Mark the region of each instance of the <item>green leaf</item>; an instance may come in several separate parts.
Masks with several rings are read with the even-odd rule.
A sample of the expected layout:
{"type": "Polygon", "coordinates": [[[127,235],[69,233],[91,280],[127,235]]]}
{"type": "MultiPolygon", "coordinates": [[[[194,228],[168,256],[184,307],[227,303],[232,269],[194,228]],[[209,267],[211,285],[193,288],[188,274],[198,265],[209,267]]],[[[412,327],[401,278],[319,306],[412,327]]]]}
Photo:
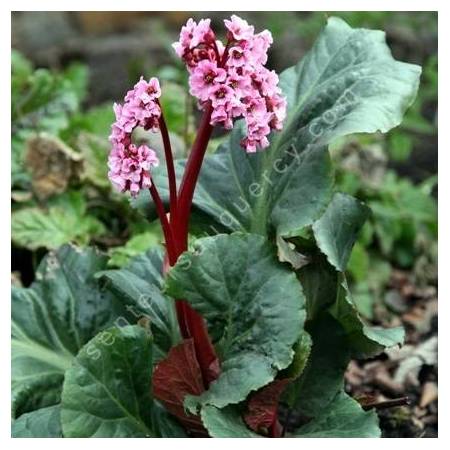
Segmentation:
{"type": "Polygon", "coordinates": [[[349,343],[355,358],[369,358],[375,356],[380,353],[386,348],[403,343],[405,334],[403,327],[395,327],[387,329],[380,327],[366,325],[359,314],[348,287],[345,277],[341,274],[338,288],[338,292],[336,302],[330,309],[331,314],[341,323],[347,335],[349,343]]]}
{"type": "Polygon", "coordinates": [[[163,82],[162,89],[163,94],[161,97],[161,103],[166,121],[171,130],[179,135],[183,135],[186,129],[187,123],[192,121],[192,117],[189,116],[189,112],[187,108],[188,94],[186,88],[177,84],[169,82],[163,82]]]}
{"type": "Polygon", "coordinates": [[[74,62],[69,65],[65,70],[63,74],[64,79],[70,82],[71,88],[75,94],[77,98],[80,104],[85,98],[87,93],[88,87],[88,77],[89,75],[87,66],[83,64],[78,62],[74,62]]]}
{"type": "MultiPolygon", "coordinates": [[[[36,131],[45,131],[54,134],[68,126],[70,114],[76,112],[79,108],[83,91],[82,85],[84,82],[80,77],[73,79],[74,72],[70,69],[65,73],[52,72],[46,69],[37,69],[25,78],[22,71],[18,78],[12,80],[12,119],[15,129],[32,129],[36,131]]],[[[81,75],[78,65],[77,74],[81,75]]]]}
{"type": "Polygon", "coordinates": [[[60,421],[60,404],[40,409],[22,415],[12,423],[12,427],[11,434],[13,438],[62,438],[62,433],[60,421]]]}
{"type": "Polygon", "coordinates": [[[154,436],[151,426],[152,399],[150,390],[152,369],[152,340],[150,334],[144,329],[138,326],[127,326],[122,328],[113,327],[101,332],[81,349],[73,364],[66,372],[62,394],[61,419],[64,436],[69,438],[78,437],[149,437],[154,436]]]}
{"type": "MultiPolygon", "coordinates": [[[[378,419],[375,411],[365,412],[357,402],[342,391],[335,396],[324,409],[319,411],[317,416],[308,423],[285,437],[306,438],[320,437],[341,438],[364,437],[380,437],[381,433],[378,424],[378,419]]],[[[211,406],[205,406],[201,413],[202,420],[211,437],[220,438],[258,438],[262,437],[247,428],[237,407],[231,406],[221,409],[211,406]]]]}
{"type": "Polygon", "coordinates": [[[306,301],[307,320],[314,320],[326,308],[335,302],[337,291],[337,274],[335,270],[323,255],[313,255],[311,262],[307,265],[301,268],[297,273],[300,281],[302,285],[306,301]]]}
{"type": "Polygon", "coordinates": [[[210,436],[214,438],[263,438],[249,429],[248,429],[241,416],[239,409],[234,406],[229,406],[222,409],[219,409],[213,406],[205,406],[201,412],[202,421],[210,436]]]}
{"type": "Polygon", "coordinates": [[[100,235],[106,231],[104,225],[94,217],[87,214],[87,205],[82,193],[74,191],[59,196],[52,201],[48,210],[35,207],[21,209],[12,213],[12,239],[15,244],[33,250],[40,248],[55,249],[68,242],[74,242],[81,245],[87,244],[92,237],[100,235]]]}
{"type": "Polygon", "coordinates": [[[23,160],[24,156],[25,148],[25,144],[26,136],[17,134],[11,137],[11,187],[14,188],[21,189],[26,191],[30,189],[31,180],[30,175],[26,170],[23,160]]]}
{"type": "Polygon", "coordinates": [[[111,248],[110,251],[111,256],[108,265],[112,267],[121,267],[129,263],[130,259],[145,253],[149,249],[157,246],[162,239],[161,233],[158,231],[139,233],[130,238],[124,246],[111,248]]]}
{"type": "Polygon", "coordinates": [[[168,413],[166,409],[158,403],[159,402],[154,401],[152,409],[152,422],[153,424],[152,429],[156,432],[158,432],[158,437],[167,438],[186,438],[188,437],[182,426],[178,422],[172,415],[168,413]]]}
{"type": "Polygon", "coordinates": [[[348,266],[347,268],[353,279],[358,283],[362,283],[368,277],[370,268],[370,259],[369,254],[363,244],[358,241],[354,246],[348,262],[348,266]]]}
{"type": "MultiPolygon", "coordinates": [[[[239,144],[243,136],[242,122],[238,122],[226,143],[221,145],[216,153],[205,158],[194,196],[194,217],[196,212],[208,216],[214,220],[204,221],[203,233],[216,234],[222,230],[231,231],[246,231],[265,235],[271,227],[276,229],[279,234],[287,237],[296,235],[304,226],[309,225],[323,212],[332,195],[333,175],[329,154],[326,147],[313,147],[301,152],[294,149],[288,149],[284,157],[275,158],[264,167],[259,167],[263,164],[258,154],[246,154],[239,144]]],[[[133,206],[151,214],[153,213],[149,195],[144,192],[132,201],[133,206]]],[[[167,180],[163,167],[155,172],[155,181],[164,199],[168,200],[167,180]]],[[[184,167],[184,161],[177,163],[177,173],[179,177],[184,167]]]]}
{"type": "Polygon", "coordinates": [[[123,306],[136,320],[142,318],[147,319],[150,323],[151,329],[154,336],[153,352],[155,361],[161,360],[173,346],[180,341],[179,329],[173,300],[161,293],[162,277],[163,251],[161,247],[155,247],[144,254],[133,258],[125,268],[118,270],[109,270],[100,272],[95,276],[101,280],[105,289],[112,293],[123,306]]]}
{"type": "Polygon", "coordinates": [[[329,143],[339,137],[355,133],[363,133],[386,132],[399,124],[406,109],[412,104],[417,92],[421,70],[419,66],[408,64],[394,60],[386,44],[384,32],[364,29],[352,28],[339,18],[331,17],[325,29],[319,37],[310,52],[294,67],[284,72],[281,81],[281,88],[287,95],[290,114],[285,129],[279,139],[282,146],[287,144],[295,132],[295,145],[302,147],[313,142],[323,144],[329,143]]]}
{"type": "Polygon", "coordinates": [[[397,162],[406,161],[409,157],[413,149],[414,145],[414,138],[408,134],[400,131],[396,131],[391,134],[388,141],[388,148],[387,148],[389,155],[392,160],[397,162]]]}
{"type": "Polygon", "coordinates": [[[352,197],[345,194],[337,193],[320,219],[313,224],[313,229],[315,238],[320,249],[327,257],[329,261],[338,271],[345,271],[351,252],[352,248],[365,221],[369,213],[369,209],[364,205],[352,197]]]}
{"type": "Polygon", "coordinates": [[[292,408],[296,402],[298,396],[297,389],[299,384],[295,382],[303,373],[310,357],[313,343],[310,335],[308,332],[304,331],[294,347],[294,351],[295,353],[294,358],[290,366],[280,374],[279,379],[289,378],[291,382],[286,388],[283,394],[284,401],[292,408]]]}
{"type": "Polygon", "coordinates": [[[78,133],[82,132],[86,132],[97,137],[103,139],[107,144],[108,142],[107,138],[110,133],[111,125],[114,121],[114,113],[111,103],[108,103],[96,106],[84,112],[78,112],[70,117],[69,126],[60,132],[60,136],[64,141],[72,140],[76,140],[78,133]]]}
{"type": "Polygon", "coordinates": [[[189,398],[189,406],[192,411],[198,404],[209,404],[220,407],[243,401],[249,393],[269,383],[275,376],[277,371],[285,368],[291,363],[293,355],[292,347],[301,334],[305,315],[302,289],[294,274],[278,262],[275,248],[259,235],[236,233],[230,235],[220,235],[195,241],[193,252],[185,252],[168,274],[166,282],[166,291],[175,298],[185,298],[207,321],[215,337],[220,339],[217,345],[221,362],[221,374],[205,393],[198,397],[189,398]]]}
{"type": "Polygon", "coordinates": [[[358,403],[344,392],[340,392],[326,408],[315,418],[310,422],[300,428],[288,437],[311,438],[376,438],[381,437],[381,432],[378,423],[378,419],[375,411],[371,411],[365,412],[358,403]]]}
{"type": "Polygon", "coordinates": [[[11,71],[12,81],[15,82],[26,80],[28,76],[32,73],[33,68],[31,62],[22,54],[18,51],[12,48],[11,53],[11,71]]]}
{"type": "Polygon", "coordinates": [[[350,360],[350,355],[345,332],[338,322],[329,315],[325,314],[315,320],[310,326],[309,332],[313,343],[311,352],[308,359],[307,364],[300,377],[291,384],[286,391],[285,397],[289,404],[304,416],[312,418],[318,416],[323,409],[327,407],[336,395],[343,387],[343,376],[350,360]]]}
{"type": "Polygon", "coordinates": [[[107,162],[110,146],[108,142],[105,138],[99,137],[93,134],[78,131],[75,146],[80,152],[83,157],[83,177],[96,186],[103,188],[110,188],[110,183],[108,179],[105,175],[105,167],[107,167],[107,162]]]}
{"type": "Polygon", "coordinates": [[[282,374],[279,378],[286,378],[297,379],[303,372],[305,368],[310,355],[313,343],[310,335],[308,332],[304,331],[297,342],[293,348],[295,353],[293,360],[291,364],[282,374]]]}
{"type": "Polygon", "coordinates": [[[99,290],[92,274],[106,267],[106,258],[92,249],[83,250],[67,245],[54,252],[49,253],[41,263],[36,273],[36,281],[28,288],[12,287],[12,402],[13,416],[58,403],[65,371],[71,364],[79,349],[91,338],[101,330],[113,323],[123,312],[112,296],[99,290]]]}

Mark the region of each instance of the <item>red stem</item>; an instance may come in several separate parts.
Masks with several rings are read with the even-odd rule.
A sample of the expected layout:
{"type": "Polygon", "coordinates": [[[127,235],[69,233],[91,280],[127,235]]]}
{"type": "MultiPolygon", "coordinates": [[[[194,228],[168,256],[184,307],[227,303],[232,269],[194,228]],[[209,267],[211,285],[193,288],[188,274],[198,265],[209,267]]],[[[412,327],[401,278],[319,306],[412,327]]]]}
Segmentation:
{"type": "Polygon", "coordinates": [[[175,245],[175,241],[172,229],[167,218],[163,203],[159,195],[158,191],[152,180],[149,190],[156,207],[157,212],[162,228],[165,240],[170,265],[174,265],[178,256],[177,251],[175,245]]]}
{"type": "Polygon", "coordinates": [[[170,197],[170,206],[171,222],[175,222],[177,215],[177,194],[176,177],[173,157],[169,135],[162,108],[158,100],[158,104],[161,112],[159,120],[159,125],[164,147],[166,165],[168,177],[170,197]]]}
{"type": "Polygon", "coordinates": [[[178,247],[184,252],[187,248],[187,241],[189,218],[193,199],[194,191],[207,147],[213,128],[210,122],[212,111],[212,105],[208,103],[199,126],[199,130],[187,162],[179,191],[179,215],[176,227],[176,237],[178,247]]]}
{"type": "MultiPolygon", "coordinates": [[[[189,336],[189,331],[185,320],[184,303],[185,302],[177,301],[175,304],[177,319],[179,325],[180,331],[182,336],[189,336]]],[[[169,260],[168,252],[165,253],[163,264],[163,275],[165,276],[168,271],[172,265],[169,260]]]]}
{"type": "MultiPolygon", "coordinates": [[[[193,198],[195,188],[209,140],[212,132],[212,127],[210,123],[212,108],[211,104],[208,104],[202,118],[197,136],[188,159],[179,191],[178,200],[178,212],[174,230],[177,250],[180,254],[187,249],[189,219],[193,198]]],[[[195,345],[196,353],[201,370],[205,386],[208,387],[211,381],[217,378],[219,371],[217,356],[208,333],[206,324],[202,316],[198,313],[187,303],[183,300],[177,300],[177,305],[181,305],[183,313],[183,322],[186,326],[187,330],[187,335],[183,334],[184,338],[192,337],[195,345]]]]}
{"type": "MultiPolygon", "coordinates": [[[[155,204],[160,222],[162,227],[166,245],[167,252],[166,254],[169,266],[173,266],[176,262],[180,253],[177,250],[175,244],[175,240],[172,228],[167,218],[163,203],[156,187],[152,182],[149,190],[155,204]]],[[[176,307],[177,317],[181,332],[184,337],[189,335],[188,327],[186,323],[184,308],[183,302],[176,302],[176,307]]],[[[166,257],[163,266],[163,272],[164,274],[168,271],[166,257]]]]}

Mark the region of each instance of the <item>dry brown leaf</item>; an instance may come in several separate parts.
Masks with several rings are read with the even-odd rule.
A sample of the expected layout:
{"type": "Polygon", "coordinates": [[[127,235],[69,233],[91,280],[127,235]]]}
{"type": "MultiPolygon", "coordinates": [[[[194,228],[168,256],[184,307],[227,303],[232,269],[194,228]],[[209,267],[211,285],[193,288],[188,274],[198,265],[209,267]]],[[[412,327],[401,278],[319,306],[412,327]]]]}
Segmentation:
{"type": "Polygon", "coordinates": [[[402,385],[406,384],[411,385],[419,386],[420,384],[418,377],[421,369],[423,365],[427,365],[432,366],[437,364],[437,348],[438,344],[437,337],[435,335],[418,346],[406,345],[399,349],[387,349],[386,352],[391,360],[399,363],[399,365],[395,372],[393,379],[395,383],[402,385]]]}
{"type": "Polygon", "coordinates": [[[32,187],[34,192],[38,199],[45,200],[53,195],[62,193],[66,190],[70,179],[76,174],[79,169],[80,163],[82,156],[74,151],[58,138],[43,133],[33,137],[28,140],[25,161],[26,166],[32,177],[32,187]]]}

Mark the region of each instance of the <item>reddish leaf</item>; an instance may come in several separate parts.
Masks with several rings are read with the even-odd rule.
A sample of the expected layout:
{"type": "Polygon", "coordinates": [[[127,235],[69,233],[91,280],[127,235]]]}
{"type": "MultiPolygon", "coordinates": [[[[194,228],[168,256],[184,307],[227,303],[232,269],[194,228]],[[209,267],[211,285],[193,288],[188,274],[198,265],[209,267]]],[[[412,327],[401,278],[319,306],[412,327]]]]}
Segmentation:
{"type": "Polygon", "coordinates": [[[187,339],[170,350],[166,359],[162,360],[155,368],[153,376],[153,393],[155,397],[163,403],[167,410],[179,419],[186,429],[196,434],[206,434],[200,418],[185,412],[183,404],[186,395],[199,395],[205,390],[203,385],[202,374],[195,353],[194,343],[192,339],[187,339]]]}
{"type": "Polygon", "coordinates": [[[268,434],[274,437],[281,437],[282,429],[278,421],[278,406],[281,395],[287,385],[291,380],[287,378],[282,380],[275,380],[250,396],[247,407],[247,411],[243,417],[248,427],[254,431],[261,434],[268,434]]]}

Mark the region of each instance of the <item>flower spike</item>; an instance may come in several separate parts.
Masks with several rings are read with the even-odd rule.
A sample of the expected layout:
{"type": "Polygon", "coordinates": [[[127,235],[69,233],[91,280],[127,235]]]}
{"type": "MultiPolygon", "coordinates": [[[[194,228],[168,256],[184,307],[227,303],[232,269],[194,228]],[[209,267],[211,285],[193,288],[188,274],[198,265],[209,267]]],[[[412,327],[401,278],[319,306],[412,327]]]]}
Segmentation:
{"type": "Polygon", "coordinates": [[[116,120],[112,126],[112,132],[109,139],[112,144],[112,149],[109,156],[108,163],[109,168],[108,177],[115,187],[122,192],[129,191],[132,196],[136,196],[140,190],[151,186],[150,169],[159,165],[159,161],[155,151],[145,145],[137,146],[132,143],[131,136],[134,129],[139,126],[148,130],[157,131],[159,127],[159,119],[161,115],[161,110],[158,102],[161,92],[158,80],[154,77],[148,82],[141,77],[137,84],[126,95],[124,104],[115,104],[114,109],[116,120]]]}
{"type": "Polygon", "coordinates": [[[270,31],[265,30],[258,34],[254,34],[254,27],[234,14],[230,20],[225,20],[228,40],[225,47],[220,41],[216,41],[214,32],[210,27],[210,20],[204,20],[197,23],[190,18],[182,29],[179,41],[173,44],[177,55],[185,61],[189,74],[190,93],[199,99],[200,106],[203,110],[208,102],[212,103],[211,125],[221,125],[228,129],[233,128],[233,120],[243,117],[247,127],[247,136],[240,142],[247,152],[254,152],[270,145],[267,137],[272,130],[281,130],[283,121],[286,116],[286,100],[281,94],[276,73],[266,68],[267,52],[273,41],[270,31]]]}

